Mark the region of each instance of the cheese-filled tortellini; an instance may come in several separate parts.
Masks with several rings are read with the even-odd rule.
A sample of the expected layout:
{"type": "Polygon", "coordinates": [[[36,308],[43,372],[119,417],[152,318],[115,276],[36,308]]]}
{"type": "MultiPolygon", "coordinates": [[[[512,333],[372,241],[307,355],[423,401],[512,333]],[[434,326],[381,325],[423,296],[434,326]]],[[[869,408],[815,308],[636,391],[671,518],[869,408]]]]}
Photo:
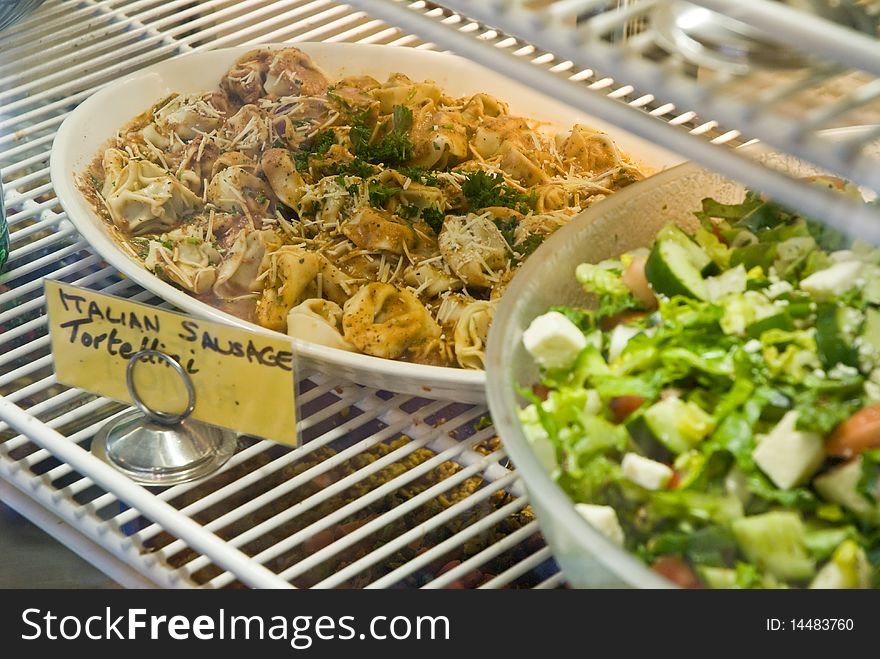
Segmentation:
{"type": "Polygon", "coordinates": [[[475,132],[472,143],[474,150],[484,159],[491,158],[501,153],[502,148],[506,145],[527,147],[530,140],[531,130],[527,122],[523,118],[507,116],[499,116],[491,118],[484,118],[475,132]]]}
{"type": "Polygon", "coordinates": [[[404,254],[407,248],[412,248],[416,238],[414,231],[404,222],[396,221],[393,216],[384,211],[371,208],[363,208],[341,225],[341,232],[355,244],[362,249],[384,251],[399,255],[404,254]]]}
{"type": "Polygon", "coordinates": [[[268,183],[277,198],[289,207],[293,208],[305,193],[303,178],[297,170],[289,151],[281,148],[272,148],[264,153],[261,160],[261,166],[266,177],[268,183]]]}
{"type": "Polygon", "coordinates": [[[292,46],[252,49],[234,60],[212,91],[172,91],[124,125],[79,180],[83,192],[131,255],[163,280],[224,311],[301,340],[366,355],[456,368],[482,368],[486,337],[493,310],[517,271],[544,239],[584,209],[643,176],[607,134],[580,124],[558,133],[550,117],[528,116],[545,108],[512,106],[489,90],[458,96],[424,76],[413,74],[328,76],[308,53],[292,46]]]}
{"type": "Polygon", "coordinates": [[[274,57],[272,51],[265,49],[257,49],[248,52],[241,56],[221,79],[220,86],[228,95],[243,104],[255,103],[264,93],[263,84],[271,62],[274,57]]]}
{"type": "Polygon", "coordinates": [[[488,288],[498,281],[509,263],[512,252],[511,248],[490,218],[488,214],[470,214],[465,216],[447,217],[439,237],[439,248],[447,264],[466,285],[478,288],[488,288]]]}
{"type": "MultiPolygon", "coordinates": [[[[103,195],[114,224],[127,235],[137,236],[152,232],[164,232],[175,228],[184,218],[195,211],[200,201],[198,197],[167,171],[147,160],[131,159],[115,173],[115,179],[108,176],[105,181],[103,195]]],[[[110,167],[117,167],[121,162],[113,156],[110,160],[110,167]]]]}
{"type": "Polygon", "coordinates": [[[415,145],[410,163],[415,167],[446,169],[463,161],[468,156],[468,138],[466,128],[459,113],[439,111],[433,102],[428,102],[417,110],[411,137],[415,145]]]}
{"type": "Polygon", "coordinates": [[[269,65],[263,86],[267,94],[279,96],[316,96],[325,92],[328,85],[327,78],[307,55],[298,49],[294,48],[286,48],[276,52],[269,65]]]}
{"type": "Polygon", "coordinates": [[[346,351],[356,352],[357,348],[342,336],[341,329],[343,310],[338,304],[328,300],[313,298],[304,301],[290,310],[287,316],[287,335],[302,340],[346,351]]]}
{"type": "Polygon", "coordinates": [[[434,263],[420,263],[408,266],[404,272],[403,277],[407,284],[415,288],[417,292],[427,298],[432,298],[438,296],[443,292],[459,290],[464,287],[464,283],[456,276],[434,263]]]}
{"type": "Polygon", "coordinates": [[[224,168],[213,177],[207,188],[207,199],[220,210],[231,212],[240,212],[252,215],[264,215],[269,207],[271,191],[263,180],[244,167],[233,166],[224,168]]]}
{"type": "Polygon", "coordinates": [[[145,267],[198,296],[210,292],[216,280],[217,274],[217,266],[222,258],[215,247],[200,235],[184,227],[162,235],[162,240],[150,240],[149,249],[145,262],[145,267]]]}
{"type": "Polygon", "coordinates": [[[455,354],[458,362],[463,368],[478,369],[484,368],[485,356],[485,345],[495,306],[495,301],[484,301],[480,300],[471,303],[462,310],[454,328],[454,340],[455,354]]]}
{"type": "Polygon", "coordinates": [[[224,123],[221,132],[221,136],[225,141],[225,145],[228,149],[241,152],[254,159],[259,159],[260,155],[267,147],[271,128],[269,117],[265,115],[257,105],[245,105],[224,123]]]}
{"type": "Polygon", "coordinates": [[[220,299],[230,300],[251,295],[262,290],[263,282],[259,278],[262,268],[263,261],[267,253],[267,245],[270,250],[278,245],[277,235],[270,231],[260,231],[242,230],[228,251],[218,269],[216,282],[212,290],[220,299]]]}
{"type": "Polygon", "coordinates": [[[565,209],[560,211],[551,212],[540,214],[531,214],[525,217],[518,223],[514,233],[514,247],[521,245],[530,237],[534,235],[543,237],[551,234],[569,222],[574,215],[565,209]]]}
{"type": "Polygon", "coordinates": [[[415,82],[403,74],[392,74],[382,86],[372,91],[373,97],[379,101],[380,111],[384,114],[389,114],[393,112],[395,106],[418,106],[427,101],[431,101],[435,103],[440,100],[442,93],[441,87],[430,81],[415,82]]]}
{"type": "Polygon", "coordinates": [[[605,172],[620,162],[621,158],[618,148],[612,139],[605,133],[576,124],[568,136],[559,135],[556,137],[557,147],[564,159],[577,162],[585,170],[595,173],[605,172]]]}
{"type": "Polygon", "coordinates": [[[362,287],[343,307],[343,324],[344,337],[362,352],[375,356],[395,359],[402,356],[413,347],[440,336],[441,331],[439,326],[416,296],[406,289],[399,289],[390,284],[380,283],[371,283],[362,287]]]}
{"type": "Polygon", "coordinates": [[[301,247],[286,245],[267,255],[267,263],[262,275],[264,287],[256,308],[256,318],[261,325],[270,329],[283,330],[287,324],[286,320],[288,311],[303,300],[317,295],[315,280],[320,270],[320,256],[301,247]]]}
{"type": "Polygon", "coordinates": [[[217,93],[207,93],[205,94],[174,94],[153,111],[153,121],[143,128],[144,139],[160,149],[168,148],[175,140],[188,142],[202,134],[210,133],[221,126],[229,109],[228,103],[224,95],[217,93]]]}
{"type": "Polygon", "coordinates": [[[461,112],[462,119],[464,120],[469,128],[473,126],[483,118],[488,117],[492,118],[501,115],[506,115],[510,112],[507,104],[499,99],[488,94],[482,93],[477,93],[470,98],[465,104],[461,112]]]}

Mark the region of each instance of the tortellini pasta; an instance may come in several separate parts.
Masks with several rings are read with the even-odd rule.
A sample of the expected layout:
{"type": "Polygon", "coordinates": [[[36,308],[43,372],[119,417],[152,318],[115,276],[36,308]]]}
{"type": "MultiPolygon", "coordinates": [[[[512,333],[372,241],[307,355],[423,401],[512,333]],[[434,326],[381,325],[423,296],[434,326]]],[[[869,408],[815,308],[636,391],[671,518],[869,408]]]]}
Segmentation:
{"type": "Polygon", "coordinates": [[[447,218],[439,238],[439,248],[446,262],[456,274],[466,285],[478,288],[489,288],[500,279],[502,272],[508,267],[512,252],[510,247],[495,224],[485,215],[470,215],[447,218]]]}
{"type": "MultiPolygon", "coordinates": [[[[196,195],[168,172],[150,161],[138,159],[131,159],[105,180],[103,196],[115,225],[125,233],[136,236],[152,232],[163,232],[175,228],[187,214],[194,212],[200,200],[196,195]]],[[[115,168],[121,163],[115,157],[111,159],[111,167],[115,168]]]]}
{"type": "Polygon", "coordinates": [[[250,50],[233,63],[213,92],[170,94],[122,128],[82,179],[84,189],[131,253],[159,277],[221,309],[300,340],[383,358],[473,369],[484,368],[485,341],[495,306],[523,261],[543,240],[583,209],[643,175],[607,134],[579,125],[557,136],[544,124],[519,115],[504,100],[480,91],[456,97],[435,82],[395,73],[382,80],[361,74],[331,80],[305,52],[288,47],[250,50]]]}
{"type": "Polygon", "coordinates": [[[400,357],[409,349],[415,345],[440,336],[440,328],[424,306],[414,294],[405,289],[399,289],[389,284],[371,283],[362,287],[344,306],[342,323],[345,338],[363,352],[370,355],[392,359],[400,357]]]}
{"type": "Polygon", "coordinates": [[[218,270],[216,282],[212,290],[219,298],[228,300],[250,295],[261,291],[263,287],[262,282],[259,278],[268,246],[277,243],[277,238],[272,231],[252,231],[242,230],[229,250],[218,270]]]}
{"type": "Polygon", "coordinates": [[[268,255],[269,265],[262,275],[265,279],[261,297],[256,306],[256,318],[261,325],[270,329],[281,330],[286,327],[287,313],[304,299],[314,297],[317,293],[314,282],[320,270],[320,256],[301,247],[286,245],[268,255]]]}
{"type": "Polygon", "coordinates": [[[216,281],[218,264],[222,258],[215,247],[200,236],[183,229],[178,229],[162,235],[162,240],[150,240],[145,265],[148,269],[161,272],[170,280],[186,290],[199,295],[208,293],[216,281]]]}
{"type": "Polygon", "coordinates": [[[313,298],[305,301],[291,309],[287,316],[287,334],[297,339],[352,352],[356,352],[357,348],[343,337],[340,330],[343,314],[342,308],[337,304],[328,300],[313,298]]]}
{"type": "Polygon", "coordinates": [[[471,303],[463,309],[455,325],[454,334],[454,342],[456,358],[463,368],[483,369],[485,361],[485,346],[490,324],[494,312],[495,302],[479,300],[471,303]]]}

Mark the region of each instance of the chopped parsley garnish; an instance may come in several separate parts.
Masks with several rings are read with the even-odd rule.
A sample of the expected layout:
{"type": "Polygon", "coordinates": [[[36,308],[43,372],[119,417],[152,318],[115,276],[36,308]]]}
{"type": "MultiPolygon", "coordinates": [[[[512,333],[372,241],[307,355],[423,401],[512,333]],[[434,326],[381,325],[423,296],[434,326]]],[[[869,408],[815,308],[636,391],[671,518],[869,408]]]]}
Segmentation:
{"type": "Polygon", "coordinates": [[[331,88],[328,87],[327,95],[328,99],[339,106],[343,110],[350,112],[352,108],[348,102],[337,94],[333,92],[331,88]]]}
{"type": "Polygon", "coordinates": [[[297,170],[302,171],[308,169],[311,157],[320,157],[326,154],[332,145],[336,143],[336,139],[334,131],[328,129],[315,136],[307,146],[301,146],[299,150],[294,156],[294,160],[297,170]]]}
{"type": "Polygon", "coordinates": [[[373,165],[369,164],[356,156],[351,162],[344,162],[334,163],[330,168],[329,174],[356,176],[363,178],[367,178],[376,173],[376,169],[373,165]]]}
{"type": "Polygon", "coordinates": [[[529,234],[522,243],[513,246],[514,251],[518,253],[521,257],[525,257],[531,254],[541,245],[545,238],[546,237],[540,234],[529,234]]]}
{"type": "Polygon", "coordinates": [[[409,136],[408,132],[412,125],[412,111],[404,106],[395,105],[392,114],[391,130],[374,143],[370,143],[373,133],[372,127],[368,125],[368,114],[364,112],[356,115],[352,118],[352,125],[349,135],[355,155],[369,163],[377,164],[382,163],[389,166],[400,164],[410,159],[413,153],[414,146],[409,136]]]}
{"type": "Polygon", "coordinates": [[[398,167],[398,172],[416,182],[425,185],[436,187],[440,185],[440,181],[431,171],[417,167],[404,166],[402,167],[398,167]]]}
{"type": "Polygon", "coordinates": [[[494,217],[493,221],[512,250],[524,258],[534,252],[543,241],[545,237],[539,234],[530,234],[519,244],[515,244],[515,233],[519,222],[514,218],[503,219],[494,217]]]}
{"type": "Polygon", "coordinates": [[[445,218],[445,213],[437,208],[435,207],[428,207],[421,210],[421,219],[432,228],[436,234],[439,234],[442,229],[445,218]]]}
{"type": "Polygon", "coordinates": [[[368,192],[370,205],[374,207],[383,207],[386,201],[400,192],[400,188],[387,186],[376,180],[371,180],[368,184],[368,192]]]}
{"type": "Polygon", "coordinates": [[[267,199],[267,197],[263,191],[260,191],[256,196],[255,200],[256,198],[257,203],[261,204],[266,203],[267,199]]]}
{"type": "Polygon", "coordinates": [[[417,219],[420,215],[420,208],[415,205],[401,205],[397,210],[398,215],[408,220],[413,220],[417,219]]]}
{"type": "Polygon", "coordinates": [[[467,173],[466,178],[461,185],[462,192],[467,200],[472,211],[476,211],[489,207],[504,207],[511,208],[526,214],[529,210],[530,196],[521,193],[505,183],[502,175],[496,172],[490,173],[480,170],[467,173]]]}
{"type": "Polygon", "coordinates": [[[161,243],[165,248],[169,249],[173,249],[174,245],[173,241],[169,240],[165,240],[161,243]]]}

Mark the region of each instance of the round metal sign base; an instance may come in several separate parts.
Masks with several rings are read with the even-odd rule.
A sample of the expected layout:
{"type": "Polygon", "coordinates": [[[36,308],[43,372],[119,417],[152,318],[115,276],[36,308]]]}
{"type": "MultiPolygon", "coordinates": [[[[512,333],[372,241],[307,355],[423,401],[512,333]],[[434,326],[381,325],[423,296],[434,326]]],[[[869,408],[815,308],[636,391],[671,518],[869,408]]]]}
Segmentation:
{"type": "Polygon", "coordinates": [[[139,411],[132,411],[113,420],[101,428],[93,440],[91,450],[96,457],[109,464],[136,482],[146,485],[163,486],[187,482],[206,477],[222,467],[234,453],[237,445],[237,437],[233,432],[190,419],[171,425],[155,422],[139,411]]]}

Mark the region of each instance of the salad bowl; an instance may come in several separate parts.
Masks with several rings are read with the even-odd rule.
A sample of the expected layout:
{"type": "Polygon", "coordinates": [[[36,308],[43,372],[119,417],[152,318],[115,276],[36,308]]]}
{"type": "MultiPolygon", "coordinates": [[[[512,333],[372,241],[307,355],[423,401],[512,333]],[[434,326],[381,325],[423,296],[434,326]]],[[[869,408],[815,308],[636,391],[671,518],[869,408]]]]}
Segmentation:
{"type": "MultiPolygon", "coordinates": [[[[675,585],[622,546],[618,515],[626,514],[613,501],[615,534],[594,519],[590,524],[585,509],[579,509],[550,472],[560,469],[552,443],[537,441],[524,430],[521,412],[530,400],[536,402],[543,392],[526,389],[541,380],[535,349],[527,350],[523,338],[533,321],[555,307],[590,308],[592,303],[574,274],[581,263],[595,264],[650,245],[665,226],[676,225],[690,233],[701,226],[694,213],[702,208],[702,201],[708,197],[722,204],[741,204],[746,193],[742,185],[692,164],[686,164],[658,174],[625,190],[581,216],[548,239],[518,273],[498,309],[489,336],[487,355],[487,396],[491,414],[510,457],[523,478],[541,528],[570,584],[576,587],[618,587],[667,588],[675,585]]],[[[761,151],[755,157],[773,167],[797,178],[822,174],[813,166],[785,155],[761,151]]],[[[612,404],[610,414],[604,406],[598,415],[612,416],[615,411],[612,404]]]]}

